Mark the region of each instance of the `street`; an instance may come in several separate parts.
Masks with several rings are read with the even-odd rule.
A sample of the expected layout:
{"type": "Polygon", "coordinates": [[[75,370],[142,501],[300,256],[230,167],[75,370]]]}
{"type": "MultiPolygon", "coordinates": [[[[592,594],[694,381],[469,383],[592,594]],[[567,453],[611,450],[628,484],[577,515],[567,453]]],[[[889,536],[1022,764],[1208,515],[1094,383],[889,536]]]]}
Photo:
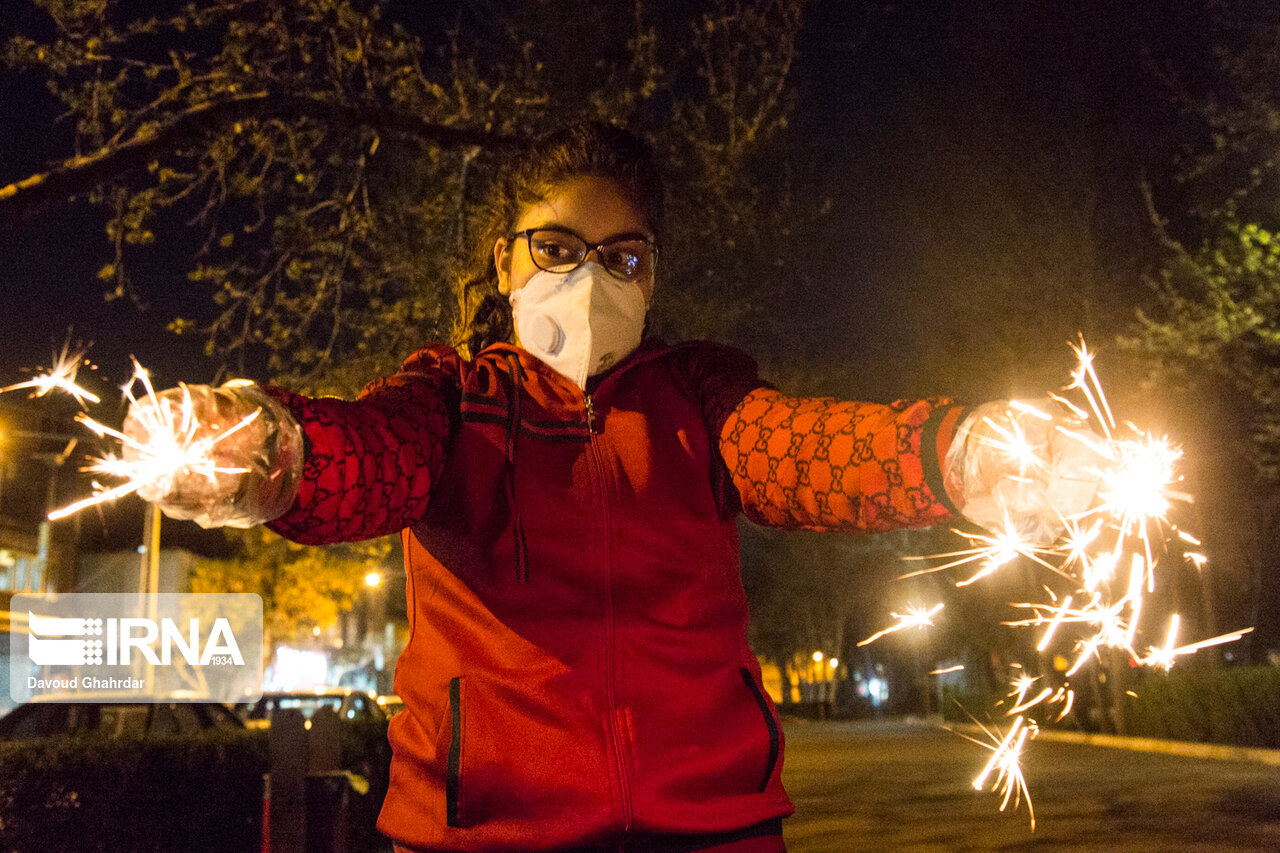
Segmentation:
{"type": "Polygon", "coordinates": [[[1022,764],[1034,807],[1036,829],[1030,830],[1026,805],[1001,813],[998,794],[975,791],[971,784],[991,753],[956,734],[930,724],[889,721],[825,722],[785,719],[786,757],[783,779],[798,811],[784,823],[789,853],[1008,851],[1120,851],[1132,853],[1280,851],[1280,767],[1260,763],[1168,755],[1040,739],[1028,744],[1022,764]]]}

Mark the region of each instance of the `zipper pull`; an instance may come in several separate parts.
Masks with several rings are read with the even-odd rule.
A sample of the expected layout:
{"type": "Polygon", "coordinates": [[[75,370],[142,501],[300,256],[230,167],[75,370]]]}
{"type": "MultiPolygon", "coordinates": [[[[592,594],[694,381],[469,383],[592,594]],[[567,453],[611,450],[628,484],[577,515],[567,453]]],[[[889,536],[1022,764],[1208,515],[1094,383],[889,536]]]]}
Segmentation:
{"type": "Polygon", "coordinates": [[[597,434],[592,395],[588,394],[585,397],[585,406],[588,430],[592,434],[597,434]]]}

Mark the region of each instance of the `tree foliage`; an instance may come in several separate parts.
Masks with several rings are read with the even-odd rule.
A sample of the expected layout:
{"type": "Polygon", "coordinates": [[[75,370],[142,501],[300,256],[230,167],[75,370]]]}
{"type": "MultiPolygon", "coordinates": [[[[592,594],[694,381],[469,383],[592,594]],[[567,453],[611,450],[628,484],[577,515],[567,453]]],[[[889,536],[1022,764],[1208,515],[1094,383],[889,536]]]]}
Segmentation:
{"type": "Polygon", "coordinates": [[[1205,610],[1225,628],[1240,624],[1241,615],[1259,628],[1246,641],[1256,651],[1275,648],[1280,635],[1268,612],[1275,609],[1276,590],[1273,530],[1280,498],[1276,488],[1280,470],[1280,261],[1276,245],[1280,214],[1280,93],[1273,84],[1280,66],[1280,10],[1228,0],[1206,6],[1201,29],[1206,50],[1195,56],[1152,58],[1167,87],[1182,108],[1184,145],[1171,182],[1156,182],[1149,194],[1150,219],[1164,252],[1150,279],[1151,298],[1124,344],[1146,359],[1149,389],[1157,389],[1188,448],[1189,487],[1195,495],[1195,532],[1204,538],[1212,572],[1204,573],[1205,610]]]}
{"type": "Polygon", "coordinates": [[[1256,223],[1244,223],[1228,213],[1215,226],[1213,235],[1194,251],[1173,240],[1168,241],[1169,258],[1154,280],[1155,305],[1138,315],[1138,331],[1132,343],[1159,365],[1159,377],[1175,387],[1212,389],[1238,412],[1242,412],[1252,426],[1250,449],[1258,473],[1273,483],[1280,474],[1280,358],[1280,238],[1256,223]]]}
{"type": "Polygon", "coordinates": [[[1216,0],[1200,9],[1197,20],[1184,22],[1196,33],[1195,43],[1184,43],[1182,54],[1152,57],[1151,66],[1185,117],[1179,129],[1181,149],[1175,161],[1176,177],[1183,194],[1178,200],[1193,215],[1216,221],[1227,206],[1233,206],[1246,222],[1260,217],[1271,226],[1280,210],[1280,156],[1275,145],[1280,131],[1280,95],[1274,84],[1280,69],[1280,8],[1237,0],[1216,0]]]}
{"type": "Polygon", "coordinates": [[[1280,384],[1275,371],[1280,362],[1280,263],[1275,233],[1280,224],[1280,157],[1280,93],[1273,84],[1280,69],[1280,11],[1228,0],[1212,5],[1206,21],[1208,56],[1180,65],[1172,58],[1156,64],[1170,92],[1182,105],[1189,130],[1172,186],[1148,193],[1148,210],[1164,251],[1161,263],[1150,278],[1153,297],[1126,343],[1147,357],[1155,382],[1199,392],[1201,403],[1216,415],[1247,424],[1250,456],[1261,479],[1274,483],[1280,470],[1280,384]]]}
{"type": "Polygon", "coordinates": [[[384,538],[367,542],[321,547],[302,546],[285,540],[263,528],[256,528],[239,534],[241,552],[234,557],[222,559],[199,558],[191,575],[192,592],[252,592],[263,598],[265,647],[309,639],[314,629],[326,630],[335,625],[340,613],[351,608],[361,588],[364,574],[373,571],[385,571],[391,541],[384,538]]]}
{"type": "Polygon", "coordinates": [[[48,172],[0,191],[9,211],[86,191],[109,212],[107,255],[99,274],[116,296],[130,293],[129,259],[188,222],[202,232],[202,247],[188,270],[191,288],[202,289],[215,308],[174,320],[174,331],[207,335],[209,352],[236,373],[279,379],[303,391],[348,393],[388,370],[424,339],[447,337],[460,309],[448,283],[449,262],[466,242],[478,191],[504,150],[535,133],[576,118],[621,122],[651,137],[676,183],[661,276],[679,286],[662,287],[658,321],[666,331],[731,339],[768,313],[749,269],[774,266],[799,213],[781,178],[762,179],[757,163],[776,148],[791,107],[789,76],[805,0],[711,0],[691,5],[649,0],[613,0],[588,6],[560,0],[507,4],[470,0],[395,21],[385,0],[225,0],[137,18],[112,0],[31,0],[49,19],[48,33],[17,35],[6,46],[10,67],[42,71],[75,126],[76,152],[48,172]]]}

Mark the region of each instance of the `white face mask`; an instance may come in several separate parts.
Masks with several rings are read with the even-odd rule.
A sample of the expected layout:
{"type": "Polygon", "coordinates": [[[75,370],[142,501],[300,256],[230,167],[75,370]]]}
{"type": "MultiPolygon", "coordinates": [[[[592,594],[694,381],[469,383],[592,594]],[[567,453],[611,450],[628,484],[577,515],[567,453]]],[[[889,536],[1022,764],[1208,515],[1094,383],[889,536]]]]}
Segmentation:
{"type": "Polygon", "coordinates": [[[608,369],[634,351],[640,342],[647,308],[645,297],[638,283],[620,280],[591,260],[569,273],[538,272],[510,296],[517,335],[521,346],[585,390],[587,378],[608,369]]]}

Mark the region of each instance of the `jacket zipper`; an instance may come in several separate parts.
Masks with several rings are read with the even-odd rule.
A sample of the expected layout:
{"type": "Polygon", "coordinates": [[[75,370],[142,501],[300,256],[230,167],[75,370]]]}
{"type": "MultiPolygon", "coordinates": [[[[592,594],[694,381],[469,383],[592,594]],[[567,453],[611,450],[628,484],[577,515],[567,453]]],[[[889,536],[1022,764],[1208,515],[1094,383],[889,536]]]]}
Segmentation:
{"type": "Polygon", "coordinates": [[[632,822],[632,807],[623,746],[624,733],[618,721],[616,689],[615,661],[616,657],[610,552],[611,548],[610,530],[611,526],[608,499],[608,483],[602,456],[596,438],[595,418],[591,395],[585,397],[588,426],[591,434],[590,447],[595,469],[597,486],[600,490],[603,539],[603,570],[605,605],[605,659],[606,707],[613,744],[613,757],[619,785],[622,813],[622,832],[629,832],[632,822]]]}

